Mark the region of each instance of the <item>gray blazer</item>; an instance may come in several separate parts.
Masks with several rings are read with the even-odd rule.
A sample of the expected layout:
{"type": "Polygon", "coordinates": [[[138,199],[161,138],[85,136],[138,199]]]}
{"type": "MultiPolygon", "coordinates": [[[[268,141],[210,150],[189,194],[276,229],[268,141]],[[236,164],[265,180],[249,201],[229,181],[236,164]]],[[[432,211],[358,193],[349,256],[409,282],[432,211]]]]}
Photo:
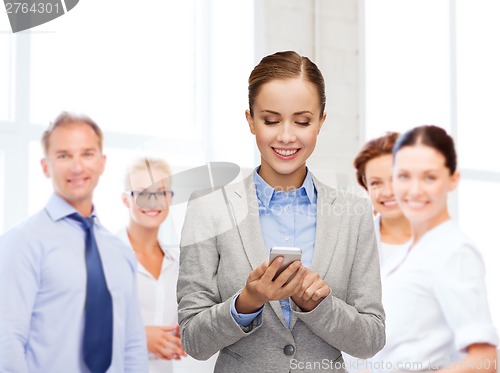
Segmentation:
{"type": "Polygon", "coordinates": [[[341,351],[360,358],[370,358],[385,345],[385,317],[381,301],[381,291],[378,256],[373,225],[371,206],[367,200],[330,188],[313,178],[317,194],[317,219],[315,244],[311,270],[317,272],[331,287],[332,293],[310,312],[303,312],[290,300],[292,311],[291,327],[287,326],[278,300],[266,303],[261,314],[247,327],[241,328],[232,317],[230,309],[232,299],[245,285],[250,271],[269,259],[261,231],[258,203],[252,174],[243,181],[191,200],[187,210],[181,238],[180,269],[177,292],[182,343],[188,354],[197,359],[204,360],[220,351],[214,372],[299,372],[344,371],[341,351]]]}

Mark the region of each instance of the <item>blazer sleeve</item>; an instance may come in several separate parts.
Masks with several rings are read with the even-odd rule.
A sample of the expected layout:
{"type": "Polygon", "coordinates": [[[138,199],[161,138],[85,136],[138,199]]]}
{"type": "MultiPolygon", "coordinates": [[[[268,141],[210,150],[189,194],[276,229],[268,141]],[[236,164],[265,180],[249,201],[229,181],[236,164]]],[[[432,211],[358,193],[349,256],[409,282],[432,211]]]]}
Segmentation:
{"type": "Polygon", "coordinates": [[[364,206],[361,216],[354,214],[349,219],[350,229],[357,229],[357,237],[355,251],[348,285],[346,302],[330,294],[313,310],[309,312],[303,312],[292,302],[292,311],[317,335],[336,348],[358,358],[368,358],[380,351],[385,344],[385,315],[381,301],[381,286],[379,262],[370,203],[360,199],[355,202],[364,206]]]}
{"type": "Polygon", "coordinates": [[[226,203],[222,195],[223,191],[218,191],[200,198],[191,197],[187,210],[181,236],[180,264],[177,291],[177,297],[179,305],[178,315],[183,347],[190,356],[200,360],[206,360],[223,348],[234,343],[258,329],[262,323],[262,314],[256,317],[244,331],[237,323],[231,315],[231,305],[232,297],[222,300],[218,286],[218,278],[219,252],[217,246],[217,235],[231,228],[233,223],[226,207],[226,203]]]}

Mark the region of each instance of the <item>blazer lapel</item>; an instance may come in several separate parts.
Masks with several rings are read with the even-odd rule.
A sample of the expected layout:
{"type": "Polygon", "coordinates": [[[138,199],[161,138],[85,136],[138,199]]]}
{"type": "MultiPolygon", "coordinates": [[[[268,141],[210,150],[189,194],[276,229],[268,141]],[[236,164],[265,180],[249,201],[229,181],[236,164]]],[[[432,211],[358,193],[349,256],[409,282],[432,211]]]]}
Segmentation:
{"type": "Polygon", "coordinates": [[[341,224],[343,213],[342,208],[338,212],[334,203],[337,197],[337,193],[335,189],[326,186],[318,181],[314,177],[314,182],[318,193],[317,206],[317,216],[315,245],[311,268],[311,270],[317,273],[324,278],[330,265],[335,249],[341,224]]]}
{"type": "Polygon", "coordinates": [[[236,226],[238,230],[247,258],[251,265],[252,269],[256,269],[259,265],[268,260],[268,251],[266,250],[260,226],[258,202],[253,185],[253,173],[241,183],[234,185],[234,189],[227,193],[228,199],[231,206],[236,222],[236,226]],[[251,182],[252,185],[247,185],[251,182]]]}
{"type": "MultiPolygon", "coordinates": [[[[255,269],[264,262],[269,259],[269,253],[265,246],[260,223],[259,212],[259,207],[253,180],[253,172],[241,182],[226,187],[228,200],[231,206],[232,211],[246,256],[252,268],[255,269]]],[[[269,301],[270,305],[284,326],[288,329],[288,326],[284,318],[279,301],[269,301]]]]}
{"type": "MultiPolygon", "coordinates": [[[[319,181],[313,176],[314,183],[317,193],[317,206],[316,229],[314,249],[311,270],[319,274],[321,278],[325,277],[333,257],[340,228],[342,219],[342,211],[336,211],[334,203],[337,197],[337,193],[335,189],[328,187],[319,181]]],[[[291,326],[292,329],[297,319],[296,314],[292,313],[291,326]]]]}

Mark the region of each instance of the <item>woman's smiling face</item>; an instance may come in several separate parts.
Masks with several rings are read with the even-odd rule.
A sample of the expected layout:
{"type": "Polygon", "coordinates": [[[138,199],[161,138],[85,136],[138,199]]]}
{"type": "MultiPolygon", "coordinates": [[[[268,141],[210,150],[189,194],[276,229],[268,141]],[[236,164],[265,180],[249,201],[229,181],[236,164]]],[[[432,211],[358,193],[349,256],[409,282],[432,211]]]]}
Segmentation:
{"type": "Polygon", "coordinates": [[[171,201],[169,196],[163,193],[169,190],[169,186],[166,181],[170,175],[161,169],[157,169],[153,167],[151,170],[139,170],[129,173],[131,190],[135,193],[134,197],[128,194],[124,193],[122,198],[125,205],[129,210],[130,218],[134,223],[146,228],[158,228],[165,220],[169,212],[169,206],[171,201]],[[147,204],[137,203],[137,195],[141,192],[146,192],[149,197],[146,198],[147,204]]]}
{"type": "Polygon", "coordinates": [[[445,165],[445,156],[433,148],[422,144],[411,146],[406,146],[397,151],[395,158],[393,183],[394,193],[401,209],[412,225],[422,223],[430,227],[436,226],[447,217],[447,201],[448,193],[456,187],[459,179],[458,173],[450,174],[450,169],[445,165]]]}
{"type": "Polygon", "coordinates": [[[395,198],[392,185],[392,167],[393,159],[392,154],[385,154],[369,160],[366,164],[365,173],[366,187],[374,208],[384,218],[399,218],[403,216],[402,212],[395,198]]]}
{"type": "Polygon", "coordinates": [[[275,188],[291,189],[300,187],[306,175],[306,161],[314,150],[317,137],[326,117],[326,113],[320,116],[321,110],[317,90],[313,84],[299,77],[300,78],[273,80],[262,85],[256,97],[253,109],[253,118],[248,110],[246,115],[251,131],[256,137],[256,142],[261,155],[261,162],[260,175],[268,184],[275,188]]]}

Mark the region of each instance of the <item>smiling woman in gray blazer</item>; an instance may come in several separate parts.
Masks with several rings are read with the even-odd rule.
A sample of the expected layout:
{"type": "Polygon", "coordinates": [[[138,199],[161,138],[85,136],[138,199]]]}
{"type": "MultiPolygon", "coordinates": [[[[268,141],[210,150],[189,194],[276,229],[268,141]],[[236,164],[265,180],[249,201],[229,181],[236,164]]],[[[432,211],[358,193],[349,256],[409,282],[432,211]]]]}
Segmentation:
{"type": "Polygon", "coordinates": [[[371,209],[368,201],[331,188],[318,181],[306,167],[306,161],[314,149],[317,137],[326,118],[324,80],[316,64],[294,52],[279,52],[262,59],[252,72],[249,79],[249,107],[246,117],[261,154],[261,165],[246,179],[209,194],[201,193],[192,197],[188,206],[181,239],[180,274],[178,284],[179,318],[183,347],[193,358],[206,359],[219,351],[215,372],[265,372],[344,371],[341,350],[356,357],[369,358],[380,350],[385,343],[384,314],[381,302],[380,276],[371,209]],[[281,264],[281,257],[269,264],[269,251],[272,246],[296,246],[302,248],[302,260],[292,264],[273,281],[274,276],[281,264]]]}

